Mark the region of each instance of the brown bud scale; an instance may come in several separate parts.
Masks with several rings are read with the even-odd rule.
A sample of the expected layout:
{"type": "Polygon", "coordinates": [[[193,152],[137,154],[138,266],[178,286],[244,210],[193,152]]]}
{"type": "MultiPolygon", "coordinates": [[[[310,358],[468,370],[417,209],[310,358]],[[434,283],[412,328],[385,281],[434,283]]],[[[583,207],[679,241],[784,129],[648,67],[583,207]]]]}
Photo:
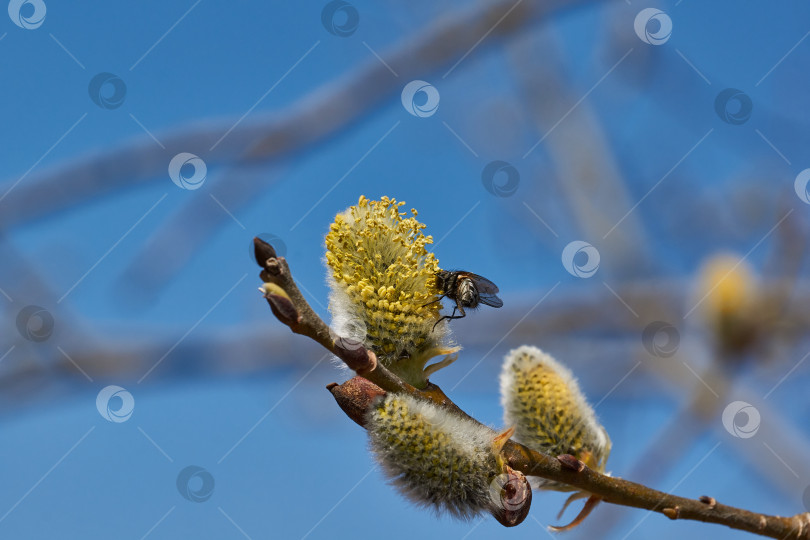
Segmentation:
{"type": "Polygon", "coordinates": [[[585,469],[586,465],[581,461],[572,455],[568,454],[559,455],[556,459],[560,462],[563,467],[577,472],[581,472],[585,469]]]}

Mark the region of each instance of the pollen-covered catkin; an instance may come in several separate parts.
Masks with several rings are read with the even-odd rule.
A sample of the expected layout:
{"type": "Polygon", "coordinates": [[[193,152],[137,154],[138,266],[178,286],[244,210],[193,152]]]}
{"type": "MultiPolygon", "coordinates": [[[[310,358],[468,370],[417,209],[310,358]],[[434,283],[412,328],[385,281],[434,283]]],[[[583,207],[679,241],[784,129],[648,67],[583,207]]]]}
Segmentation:
{"type": "Polygon", "coordinates": [[[447,325],[434,326],[439,317],[438,291],[436,287],[436,273],[439,269],[436,257],[425,248],[433,239],[423,234],[424,225],[416,219],[416,211],[412,210],[412,216],[405,218],[400,208],[404,203],[385,197],[373,202],[361,196],[358,203],[336,217],[326,237],[326,262],[329,269],[330,309],[333,319],[332,329],[339,335],[357,340],[375,353],[380,362],[417,387],[423,387],[428,377],[422,370],[429,359],[441,354],[455,352],[447,346],[447,325]]]}
{"type": "Polygon", "coordinates": [[[530,487],[521,473],[511,470],[499,457],[500,448],[498,434],[486,427],[442,409],[435,404],[405,395],[389,394],[377,401],[368,413],[366,425],[369,434],[371,450],[387,475],[400,492],[419,505],[447,512],[459,518],[470,518],[484,511],[490,512],[504,524],[509,526],[519,523],[527,514],[531,499],[530,487]],[[504,497],[504,478],[513,483],[504,497]],[[511,514],[505,521],[504,513],[511,514]]]}
{"type": "MultiPolygon", "coordinates": [[[[509,352],[506,356],[501,375],[501,397],[506,425],[515,426],[515,440],[537,451],[553,456],[571,454],[591,468],[600,472],[604,472],[611,445],[607,432],[598,421],[592,408],[587,402],[570,370],[536,347],[523,346],[509,352]]],[[[551,481],[537,480],[538,487],[562,490],[575,489],[551,481]]]]}

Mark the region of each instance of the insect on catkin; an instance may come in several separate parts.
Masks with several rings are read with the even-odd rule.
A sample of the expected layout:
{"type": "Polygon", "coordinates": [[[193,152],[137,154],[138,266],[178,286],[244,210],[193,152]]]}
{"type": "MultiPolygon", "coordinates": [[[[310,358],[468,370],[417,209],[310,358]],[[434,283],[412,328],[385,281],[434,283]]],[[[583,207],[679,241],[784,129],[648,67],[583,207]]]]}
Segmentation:
{"type": "Polygon", "coordinates": [[[469,519],[483,512],[489,512],[504,526],[515,526],[524,520],[531,505],[531,487],[523,474],[510,468],[498,454],[511,434],[511,430],[500,435],[486,427],[452,413],[432,403],[405,395],[389,394],[378,399],[367,414],[366,422],[372,451],[385,473],[400,492],[418,505],[432,508],[439,512],[445,511],[458,518],[469,519]]]}
{"type": "MultiPolygon", "coordinates": [[[[592,408],[587,402],[570,370],[536,347],[522,346],[509,352],[505,359],[501,375],[501,397],[506,425],[515,426],[514,440],[532,449],[553,456],[569,453],[599,473],[604,472],[611,446],[607,432],[598,421],[592,408]]],[[[577,491],[573,487],[547,480],[533,478],[533,485],[539,488],[567,491],[577,491]]]]}

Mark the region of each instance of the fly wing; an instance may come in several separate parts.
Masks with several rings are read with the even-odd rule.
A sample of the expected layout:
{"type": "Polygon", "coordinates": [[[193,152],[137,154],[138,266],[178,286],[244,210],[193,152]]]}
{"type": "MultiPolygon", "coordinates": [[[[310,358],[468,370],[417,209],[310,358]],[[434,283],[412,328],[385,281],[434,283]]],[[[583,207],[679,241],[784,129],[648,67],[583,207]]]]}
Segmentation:
{"type": "Polygon", "coordinates": [[[499,292],[499,288],[492,282],[482,276],[469,272],[460,272],[461,276],[471,279],[475,283],[478,290],[483,296],[485,294],[494,295],[499,292]]]}
{"type": "Polygon", "coordinates": [[[480,293],[479,298],[479,302],[492,307],[499,308],[503,306],[503,301],[499,297],[494,294],[490,294],[480,293]]]}

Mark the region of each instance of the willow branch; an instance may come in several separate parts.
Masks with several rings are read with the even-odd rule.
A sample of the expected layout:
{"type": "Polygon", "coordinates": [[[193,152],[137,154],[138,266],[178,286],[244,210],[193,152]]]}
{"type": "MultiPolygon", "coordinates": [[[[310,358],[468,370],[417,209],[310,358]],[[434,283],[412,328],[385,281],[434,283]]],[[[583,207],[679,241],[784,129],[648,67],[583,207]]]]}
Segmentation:
{"type": "MultiPolygon", "coordinates": [[[[765,515],[721,504],[711,497],[704,496],[699,499],[690,499],[669,494],[632,482],[598,473],[571,456],[551,456],[537,452],[511,440],[504,446],[502,454],[510,466],[528,476],[535,476],[564,483],[581,489],[609,503],[648,510],[660,513],[671,519],[684,519],[720,524],[768,537],[793,540],[810,540],[810,512],[787,517],[765,515]]],[[[275,316],[295,333],[310,337],[339,358],[360,376],[339,385],[334,383],[327,386],[347,415],[360,425],[364,424],[364,414],[374,397],[387,391],[407,393],[433,402],[467,418],[472,418],[459,408],[435,385],[431,384],[423,391],[406,383],[378,362],[374,353],[359,344],[337,336],[311,308],[296,285],[285,258],[277,256],[273,246],[256,237],[254,243],[256,261],[262,269],[260,276],[265,284],[262,290],[275,316]]]]}
{"type": "Polygon", "coordinates": [[[265,290],[264,296],[276,317],[294,332],[311,338],[340,359],[351,369],[383,389],[388,391],[418,394],[417,390],[400,379],[377,361],[375,354],[354,342],[336,337],[326,324],[311,308],[294,282],[286,258],[278,256],[271,245],[258,238],[254,238],[254,245],[256,261],[263,269],[260,276],[264,283],[275,285],[278,289],[265,290]]]}
{"type": "Polygon", "coordinates": [[[504,454],[511,467],[526,474],[556,480],[582,489],[599,497],[606,502],[619,505],[640,508],[660,513],[673,520],[682,519],[714,523],[772,538],[791,539],[810,539],[810,512],[788,517],[766,515],[718,503],[713,497],[702,496],[698,499],[690,499],[665,493],[631,481],[604,475],[583,466],[578,470],[570,468],[560,460],[531,450],[510,441],[504,449],[504,454]]]}

